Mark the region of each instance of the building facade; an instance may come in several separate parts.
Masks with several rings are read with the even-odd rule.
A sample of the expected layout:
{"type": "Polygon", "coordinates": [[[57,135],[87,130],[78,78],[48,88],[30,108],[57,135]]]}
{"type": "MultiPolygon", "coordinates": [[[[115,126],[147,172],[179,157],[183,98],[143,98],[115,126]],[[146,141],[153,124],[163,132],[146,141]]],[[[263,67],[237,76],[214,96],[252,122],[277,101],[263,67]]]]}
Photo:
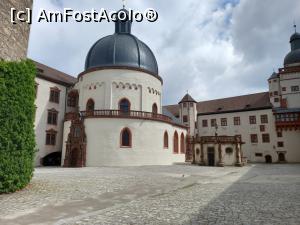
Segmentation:
{"type": "Polygon", "coordinates": [[[191,96],[187,95],[176,105],[164,106],[175,116],[190,126],[192,137],[191,144],[193,144],[192,153],[194,162],[203,165],[232,165],[247,162],[288,162],[292,163],[300,161],[300,93],[299,89],[300,85],[300,33],[294,33],[290,39],[291,50],[286,56],[284,60],[284,67],[279,69],[277,73],[274,72],[268,80],[269,86],[269,91],[267,92],[201,102],[197,103],[191,96]],[[195,116],[197,119],[193,126],[195,116]]]}
{"type": "Polygon", "coordinates": [[[300,44],[300,34],[295,33],[290,38],[291,50],[284,59],[284,67],[273,73],[268,80],[270,91],[209,101],[197,102],[187,93],[177,105],[162,106],[162,89],[163,81],[159,74],[157,62],[150,48],[131,33],[131,21],[116,21],[115,26],[115,33],[100,39],[91,48],[86,58],[85,70],[75,78],[36,62],[38,70],[36,81],[37,96],[36,101],[37,110],[35,122],[37,145],[36,165],[59,165],[67,167],[102,166],[167,165],[189,161],[200,165],[219,166],[235,165],[241,166],[248,162],[287,163],[300,162],[300,44]]]}
{"type": "MultiPolygon", "coordinates": [[[[73,77],[37,62],[34,62],[37,69],[37,75],[35,79],[36,85],[36,98],[35,103],[36,107],[35,120],[35,129],[37,149],[35,160],[35,165],[38,166],[51,164],[48,159],[52,155],[58,155],[62,151],[63,125],[66,111],[72,110],[72,102],[68,101],[68,93],[70,89],[75,83],[77,79],[73,77]]],[[[59,156],[54,158],[59,158],[59,156]]]]}

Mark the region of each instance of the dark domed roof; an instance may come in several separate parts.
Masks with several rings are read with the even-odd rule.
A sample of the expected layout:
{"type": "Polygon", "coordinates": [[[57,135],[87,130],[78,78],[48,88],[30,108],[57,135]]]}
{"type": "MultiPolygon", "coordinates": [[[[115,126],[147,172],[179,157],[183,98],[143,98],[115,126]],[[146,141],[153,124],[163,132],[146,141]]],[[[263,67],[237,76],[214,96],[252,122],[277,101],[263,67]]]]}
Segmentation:
{"type": "MultiPolygon", "coordinates": [[[[158,67],[156,59],[153,53],[149,47],[135,36],[131,34],[131,25],[132,21],[127,20],[125,21],[116,21],[115,26],[115,34],[107,36],[97,41],[92,47],[87,55],[85,65],[85,69],[104,67],[126,67],[140,69],[145,71],[151,74],[158,76],[158,67]]],[[[124,11],[128,16],[128,11],[124,9],[119,11],[124,11]]]]}
{"type": "Polygon", "coordinates": [[[284,61],[284,65],[292,64],[296,63],[300,63],[300,49],[296,50],[290,52],[285,56],[284,61]]]}
{"type": "Polygon", "coordinates": [[[300,34],[296,32],[290,37],[290,42],[294,41],[296,39],[300,39],[300,34]]]}
{"type": "Polygon", "coordinates": [[[291,50],[285,57],[284,62],[285,67],[287,65],[298,63],[300,63],[300,34],[296,32],[290,37],[291,50]]]}

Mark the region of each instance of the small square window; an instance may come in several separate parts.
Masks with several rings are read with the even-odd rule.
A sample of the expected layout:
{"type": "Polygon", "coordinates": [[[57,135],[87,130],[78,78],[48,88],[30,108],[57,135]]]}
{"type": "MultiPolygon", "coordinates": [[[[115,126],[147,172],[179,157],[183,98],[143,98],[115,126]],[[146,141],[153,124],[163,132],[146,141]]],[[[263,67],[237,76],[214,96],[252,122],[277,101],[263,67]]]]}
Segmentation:
{"type": "Polygon", "coordinates": [[[299,86],[291,86],[291,91],[294,92],[298,92],[299,90],[299,86]]]}
{"type": "Polygon", "coordinates": [[[252,124],[256,124],[256,116],[249,116],[249,123],[252,124]]]}
{"type": "Polygon", "coordinates": [[[277,147],[284,147],[284,142],[277,142],[277,147]]]}
{"type": "Polygon", "coordinates": [[[211,127],[215,127],[217,125],[216,120],[217,119],[211,119],[211,127]]]}
{"type": "Polygon", "coordinates": [[[277,137],[282,137],[282,132],[277,131],[279,132],[277,132],[277,137]]]}
{"type": "Polygon", "coordinates": [[[184,115],[186,116],[183,116],[183,121],[184,123],[188,122],[188,116],[184,115]]]}
{"type": "Polygon", "coordinates": [[[202,120],[202,127],[207,127],[208,125],[208,121],[206,120],[202,120]]]}
{"type": "Polygon", "coordinates": [[[227,126],[227,118],[221,118],[221,126],[227,126]]]}
{"type": "Polygon", "coordinates": [[[268,116],[266,115],[261,115],[261,123],[263,124],[267,124],[268,122],[268,116]]]}
{"type": "Polygon", "coordinates": [[[260,125],[260,130],[261,132],[265,132],[265,125],[260,125]]]}
{"type": "Polygon", "coordinates": [[[50,96],[49,100],[50,102],[59,103],[60,94],[60,90],[57,88],[51,88],[50,91],[50,96]]]}
{"type": "Polygon", "coordinates": [[[265,143],[270,143],[270,138],[269,134],[262,134],[262,142],[265,143]]]}
{"type": "Polygon", "coordinates": [[[250,135],[251,141],[251,143],[258,143],[258,138],[257,134],[252,134],[250,135]]]}
{"type": "Polygon", "coordinates": [[[237,126],[241,124],[240,119],[240,117],[234,117],[234,125],[237,126]]]}

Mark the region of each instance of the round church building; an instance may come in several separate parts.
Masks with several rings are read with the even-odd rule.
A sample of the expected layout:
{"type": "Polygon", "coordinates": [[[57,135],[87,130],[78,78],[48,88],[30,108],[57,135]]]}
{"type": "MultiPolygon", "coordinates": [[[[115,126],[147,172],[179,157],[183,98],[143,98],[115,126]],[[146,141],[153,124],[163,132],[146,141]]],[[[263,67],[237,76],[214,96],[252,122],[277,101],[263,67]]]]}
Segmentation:
{"type": "MultiPolygon", "coordinates": [[[[170,113],[162,108],[162,89],[163,81],[159,74],[156,58],[150,48],[131,33],[132,21],[115,21],[115,33],[99,40],[92,46],[87,55],[85,65],[85,71],[79,74],[77,83],[68,94],[68,101],[72,107],[68,107],[65,117],[62,157],[62,166],[72,167],[123,166],[156,165],[168,165],[185,161],[185,153],[188,128],[170,113]]],[[[127,13],[126,9],[121,10],[127,13]]]]}

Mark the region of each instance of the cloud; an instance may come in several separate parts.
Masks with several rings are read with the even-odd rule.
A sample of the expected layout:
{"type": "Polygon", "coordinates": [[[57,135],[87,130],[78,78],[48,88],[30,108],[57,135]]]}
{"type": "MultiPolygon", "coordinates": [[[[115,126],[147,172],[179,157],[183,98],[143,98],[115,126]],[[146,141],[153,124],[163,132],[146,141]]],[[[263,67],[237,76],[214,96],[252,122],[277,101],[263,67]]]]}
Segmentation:
{"type": "MultiPolygon", "coordinates": [[[[187,90],[198,101],[263,91],[267,90],[267,78],[272,72],[274,68],[282,67],[283,58],[289,50],[289,37],[292,32],[292,23],[294,19],[300,25],[300,2],[292,0],[281,1],[277,0],[215,0],[199,1],[195,0],[175,1],[167,0],[163,1],[155,0],[149,1],[132,0],[128,2],[127,7],[137,10],[144,10],[149,7],[156,9],[159,14],[159,20],[154,23],[145,22],[133,24],[133,34],[148,45],[156,55],[159,65],[160,74],[164,80],[163,103],[168,104],[178,103],[187,90]]],[[[34,22],[31,29],[29,52],[29,57],[75,76],[83,70],[86,54],[93,43],[103,36],[113,33],[114,27],[112,23],[65,23],[51,24],[34,22]]],[[[55,10],[60,10],[66,6],[80,11],[103,7],[109,10],[115,10],[121,8],[121,1],[103,1],[95,0],[85,1],[75,0],[71,1],[63,0],[36,0],[34,4],[34,14],[38,13],[40,8],[55,10]]]]}

